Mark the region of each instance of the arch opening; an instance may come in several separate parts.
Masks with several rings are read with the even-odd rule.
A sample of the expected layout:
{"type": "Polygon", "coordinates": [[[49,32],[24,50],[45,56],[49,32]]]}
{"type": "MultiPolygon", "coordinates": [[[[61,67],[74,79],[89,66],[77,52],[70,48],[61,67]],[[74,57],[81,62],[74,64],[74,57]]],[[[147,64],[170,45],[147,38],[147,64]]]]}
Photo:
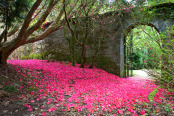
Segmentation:
{"type": "Polygon", "coordinates": [[[125,33],[124,44],[124,76],[127,77],[134,76],[138,76],[138,72],[142,73],[142,71],[146,73],[147,74],[143,76],[148,76],[150,79],[150,77],[147,73],[147,72],[151,74],[160,74],[161,70],[161,64],[160,66],[162,60],[161,55],[162,57],[162,51],[161,46],[162,48],[162,42],[160,41],[159,32],[157,28],[154,25],[150,24],[147,25],[141,24],[138,25],[132,25],[127,28],[127,33],[125,33]]]}

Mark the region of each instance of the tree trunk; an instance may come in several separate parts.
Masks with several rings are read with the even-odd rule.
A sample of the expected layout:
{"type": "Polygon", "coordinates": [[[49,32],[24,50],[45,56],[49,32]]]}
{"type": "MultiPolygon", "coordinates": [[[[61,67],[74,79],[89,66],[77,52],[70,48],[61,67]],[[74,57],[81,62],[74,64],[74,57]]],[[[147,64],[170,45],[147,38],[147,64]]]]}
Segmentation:
{"type": "Polygon", "coordinates": [[[84,44],[82,44],[82,51],[81,56],[83,60],[81,63],[80,68],[84,68],[84,66],[86,62],[86,49],[84,44]]]}
{"type": "Polygon", "coordinates": [[[69,41],[71,41],[71,52],[72,62],[72,66],[75,66],[75,47],[74,43],[75,43],[73,39],[69,41]]]}
{"type": "Polygon", "coordinates": [[[101,40],[99,38],[98,43],[98,47],[95,52],[95,53],[92,58],[92,62],[89,68],[93,68],[94,62],[98,52],[100,48],[101,40]]]}
{"type": "Polygon", "coordinates": [[[15,43],[13,43],[5,47],[1,47],[0,50],[0,64],[4,64],[2,65],[7,64],[7,60],[11,53],[16,49],[22,45],[23,45],[21,41],[21,45],[19,44],[20,45],[15,45],[15,43]]]}
{"type": "Polygon", "coordinates": [[[74,40],[73,39],[69,39],[67,38],[69,44],[70,54],[70,59],[72,63],[72,66],[75,66],[75,51],[74,40]]]}
{"type": "MultiPolygon", "coordinates": [[[[85,36],[84,34],[84,30],[82,30],[83,35],[83,39],[82,50],[81,56],[83,60],[81,63],[80,68],[84,68],[84,66],[86,62],[86,46],[84,45],[87,45],[88,31],[88,19],[86,19],[86,22],[85,29],[86,27],[85,32],[85,36]]],[[[88,17],[88,14],[84,15],[87,17],[88,17]]]]}
{"type": "Polygon", "coordinates": [[[6,54],[9,54],[3,51],[0,51],[0,64],[4,65],[7,64],[8,55],[6,54]]]}

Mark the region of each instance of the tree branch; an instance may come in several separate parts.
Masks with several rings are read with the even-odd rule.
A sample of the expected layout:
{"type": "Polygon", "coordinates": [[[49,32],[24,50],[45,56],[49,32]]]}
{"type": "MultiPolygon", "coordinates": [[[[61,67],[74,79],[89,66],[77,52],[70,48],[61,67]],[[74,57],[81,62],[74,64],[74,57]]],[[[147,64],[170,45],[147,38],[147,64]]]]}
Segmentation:
{"type": "Polygon", "coordinates": [[[75,34],[71,27],[70,26],[69,22],[67,18],[67,15],[65,7],[65,0],[63,0],[63,5],[64,3],[63,7],[65,14],[65,20],[70,31],[72,35],[73,39],[77,44],[81,45],[79,41],[76,39],[75,34]]]}
{"type": "Polygon", "coordinates": [[[40,5],[42,1],[43,0],[37,0],[34,4],[30,11],[29,12],[23,25],[20,31],[17,40],[16,38],[16,43],[18,43],[23,39],[28,27],[29,27],[30,21],[31,23],[32,16],[35,12],[36,10],[40,5]]]}
{"type": "Polygon", "coordinates": [[[45,4],[43,6],[32,19],[33,20],[41,13],[42,9],[44,9],[46,5],[46,1],[45,4]]]}
{"type": "MultiPolygon", "coordinates": [[[[55,1],[53,0],[51,0],[48,7],[45,12],[38,21],[37,23],[28,29],[24,37],[25,40],[35,31],[42,25],[45,20],[52,10],[55,5],[55,1]]],[[[58,1],[57,0],[57,2],[58,2],[58,1]]]]}
{"type": "Polygon", "coordinates": [[[4,29],[0,36],[0,43],[1,43],[3,39],[5,34],[5,30],[4,29]]]}
{"type": "Polygon", "coordinates": [[[45,31],[41,34],[40,35],[28,38],[27,40],[22,43],[22,45],[35,42],[41,40],[42,40],[48,36],[50,34],[55,31],[56,31],[60,29],[61,25],[64,25],[65,24],[65,20],[63,20],[60,22],[60,26],[52,26],[52,25],[48,27],[46,31],[45,31]]]}
{"type": "Polygon", "coordinates": [[[25,45],[24,44],[32,43],[37,41],[42,40],[45,38],[51,33],[60,29],[59,27],[55,28],[55,27],[50,26],[47,30],[38,36],[31,37],[26,40],[26,41],[21,44],[25,45]]]}
{"type": "MultiPolygon", "coordinates": [[[[153,38],[154,37],[150,37],[152,36],[148,33],[144,31],[143,32],[148,35],[152,40],[153,38]]],[[[161,50],[162,48],[162,47],[158,41],[156,41],[160,48],[161,50]]]]}
{"type": "Polygon", "coordinates": [[[21,23],[17,23],[19,24],[16,24],[12,30],[10,30],[9,34],[8,32],[8,37],[9,37],[16,33],[19,29],[21,25],[21,23]]]}

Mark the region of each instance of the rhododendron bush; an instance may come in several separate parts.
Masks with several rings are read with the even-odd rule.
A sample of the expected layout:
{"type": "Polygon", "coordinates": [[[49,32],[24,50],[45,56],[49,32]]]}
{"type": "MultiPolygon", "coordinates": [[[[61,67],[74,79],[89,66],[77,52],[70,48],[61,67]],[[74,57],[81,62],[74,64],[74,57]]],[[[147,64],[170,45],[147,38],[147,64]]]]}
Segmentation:
{"type": "MultiPolygon", "coordinates": [[[[22,68],[30,70],[27,74],[31,76],[26,78],[30,80],[27,84],[27,88],[36,88],[31,93],[32,96],[35,96],[23,105],[28,108],[29,111],[33,111],[32,105],[40,102],[41,101],[46,101],[38,108],[43,109],[42,115],[47,115],[47,113],[54,112],[58,107],[63,106],[64,110],[69,111],[73,110],[78,111],[82,111],[86,109],[91,113],[98,112],[98,115],[102,111],[112,112],[113,109],[117,109],[117,114],[123,114],[123,110],[120,109],[125,106],[127,110],[133,114],[138,113],[133,109],[134,104],[149,103],[148,96],[154,89],[159,87],[150,80],[143,79],[131,77],[132,78],[119,78],[119,77],[96,68],[90,69],[86,67],[83,69],[78,67],[81,65],[77,64],[74,68],[70,63],[50,62],[43,60],[16,60],[10,61],[7,62],[17,67],[16,69],[22,76],[28,76],[23,72],[18,69],[22,68]]],[[[173,94],[163,89],[159,88],[154,98],[154,102],[159,103],[166,100],[169,104],[174,103],[174,102],[171,96],[169,101],[164,98],[166,97],[163,95],[169,94],[173,94]]],[[[144,108],[140,113],[142,115],[146,114],[144,108]]],[[[21,96],[21,98],[28,97],[26,96],[21,96]]]]}

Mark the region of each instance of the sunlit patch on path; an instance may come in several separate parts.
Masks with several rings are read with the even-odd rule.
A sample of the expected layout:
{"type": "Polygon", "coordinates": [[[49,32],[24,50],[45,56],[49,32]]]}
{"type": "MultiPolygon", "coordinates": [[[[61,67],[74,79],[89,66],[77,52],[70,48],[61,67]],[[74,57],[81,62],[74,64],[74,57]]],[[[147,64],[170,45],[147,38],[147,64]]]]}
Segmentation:
{"type": "Polygon", "coordinates": [[[151,80],[155,78],[153,77],[149,74],[147,73],[149,73],[148,70],[133,70],[134,77],[133,75],[133,77],[142,79],[146,79],[151,80]]]}

